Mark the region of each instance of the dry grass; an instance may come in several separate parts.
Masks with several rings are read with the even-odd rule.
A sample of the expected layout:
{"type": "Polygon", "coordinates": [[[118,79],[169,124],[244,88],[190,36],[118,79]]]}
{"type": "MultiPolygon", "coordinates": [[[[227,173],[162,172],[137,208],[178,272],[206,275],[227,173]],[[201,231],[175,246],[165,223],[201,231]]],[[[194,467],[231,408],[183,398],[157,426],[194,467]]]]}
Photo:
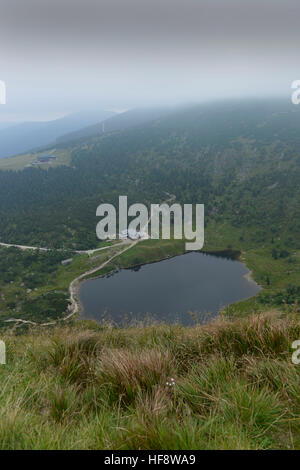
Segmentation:
{"type": "Polygon", "coordinates": [[[7,449],[215,449],[300,448],[300,408],[299,389],[300,367],[291,363],[291,343],[300,337],[300,323],[296,315],[284,318],[272,315],[257,315],[246,319],[229,321],[222,318],[210,325],[187,328],[180,326],[142,326],[123,329],[100,327],[92,323],[84,322],[50,330],[33,330],[19,336],[7,332],[4,339],[7,345],[7,365],[1,367],[0,448],[7,449]],[[172,377],[175,385],[169,386],[172,377]]]}

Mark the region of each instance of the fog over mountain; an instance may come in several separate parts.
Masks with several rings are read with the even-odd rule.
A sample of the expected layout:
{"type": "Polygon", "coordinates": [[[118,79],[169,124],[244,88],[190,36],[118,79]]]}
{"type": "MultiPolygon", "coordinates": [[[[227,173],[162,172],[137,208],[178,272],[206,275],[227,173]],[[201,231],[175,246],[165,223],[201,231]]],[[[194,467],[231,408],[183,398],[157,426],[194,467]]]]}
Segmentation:
{"type": "Polygon", "coordinates": [[[201,0],[86,0],[54,0],[50,2],[38,0],[1,0],[0,29],[0,79],[5,80],[7,87],[7,106],[0,106],[0,122],[6,122],[12,114],[34,115],[38,119],[46,113],[65,113],[98,105],[102,108],[125,108],[191,101],[203,101],[227,97],[279,95],[289,96],[291,82],[299,77],[298,55],[300,4],[297,0],[201,0]]]}

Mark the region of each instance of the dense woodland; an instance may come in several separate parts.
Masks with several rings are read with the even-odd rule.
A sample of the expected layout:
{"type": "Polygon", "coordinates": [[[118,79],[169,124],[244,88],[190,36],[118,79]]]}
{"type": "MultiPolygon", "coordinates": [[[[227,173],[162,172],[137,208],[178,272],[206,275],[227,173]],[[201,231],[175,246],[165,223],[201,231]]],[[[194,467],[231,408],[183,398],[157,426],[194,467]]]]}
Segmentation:
{"type": "Polygon", "coordinates": [[[71,166],[48,169],[28,168],[18,172],[0,171],[0,239],[6,242],[33,244],[57,248],[67,247],[81,249],[94,247],[97,242],[95,231],[97,220],[95,215],[97,206],[103,202],[117,203],[119,194],[127,194],[130,202],[156,203],[165,200],[166,192],[175,194],[179,203],[205,203],[207,224],[211,219],[222,222],[226,221],[235,226],[241,226],[250,233],[254,243],[278,240],[287,241],[290,246],[298,245],[300,229],[300,115],[297,107],[284,103],[256,102],[243,104],[233,103],[190,107],[179,111],[146,125],[87,139],[74,146],[71,166]]]}
{"type": "Polygon", "coordinates": [[[25,287],[31,289],[45,285],[56,271],[62,260],[68,258],[73,253],[69,252],[60,252],[56,250],[52,250],[47,252],[43,252],[38,250],[34,251],[22,251],[16,248],[13,247],[9,248],[0,248],[0,284],[3,285],[8,284],[17,280],[21,279],[25,287]]]}
{"type": "Polygon", "coordinates": [[[0,248],[0,326],[4,325],[4,320],[17,317],[25,320],[44,321],[60,317],[66,310],[68,306],[68,291],[54,291],[42,293],[36,291],[41,287],[55,282],[58,269],[61,267],[61,261],[72,254],[71,253],[55,251],[56,250],[46,252],[36,251],[23,251],[13,248],[0,248]]]}

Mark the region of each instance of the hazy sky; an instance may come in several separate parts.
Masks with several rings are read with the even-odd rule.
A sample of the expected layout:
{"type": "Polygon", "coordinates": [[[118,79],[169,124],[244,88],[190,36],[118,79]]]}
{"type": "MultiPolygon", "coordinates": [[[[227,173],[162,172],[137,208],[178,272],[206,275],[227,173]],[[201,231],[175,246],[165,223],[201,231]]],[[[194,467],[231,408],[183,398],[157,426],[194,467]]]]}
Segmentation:
{"type": "Polygon", "coordinates": [[[0,0],[0,79],[5,81],[7,86],[7,105],[0,105],[0,120],[24,116],[45,117],[95,105],[107,108],[122,108],[166,102],[197,101],[233,96],[276,94],[289,96],[291,81],[300,78],[300,0],[0,0]]]}

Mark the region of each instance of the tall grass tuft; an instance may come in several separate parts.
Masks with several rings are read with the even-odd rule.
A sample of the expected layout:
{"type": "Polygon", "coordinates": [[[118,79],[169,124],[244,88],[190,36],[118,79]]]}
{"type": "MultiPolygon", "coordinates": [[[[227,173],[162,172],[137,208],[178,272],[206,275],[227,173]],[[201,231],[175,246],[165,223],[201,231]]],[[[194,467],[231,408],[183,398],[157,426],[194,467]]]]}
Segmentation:
{"type": "Polygon", "coordinates": [[[277,315],[256,315],[243,319],[227,320],[222,317],[208,325],[187,328],[177,325],[139,325],[121,329],[109,326],[100,327],[90,322],[79,322],[46,330],[32,329],[21,335],[8,332],[2,336],[7,346],[7,364],[0,367],[0,449],[252,449],[300,449],[300,366],[292,363],[292,342],[300,338],[300,323],[296,314],[282,318],[277,315]]]}

